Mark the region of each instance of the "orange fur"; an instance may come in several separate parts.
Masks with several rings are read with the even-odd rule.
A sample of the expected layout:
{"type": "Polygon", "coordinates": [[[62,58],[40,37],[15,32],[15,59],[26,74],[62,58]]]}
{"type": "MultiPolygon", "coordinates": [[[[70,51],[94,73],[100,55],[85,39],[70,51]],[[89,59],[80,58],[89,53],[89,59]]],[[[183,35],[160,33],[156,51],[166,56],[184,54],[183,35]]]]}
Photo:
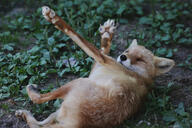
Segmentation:
{"type": "Polygon", "coordinates": [[[54,12],[54,11],[47,7],[43,7],[43,14],[46,19],[55,25],[55,27],[62,31],[66,34],[90,56],[94,58],[96,62],[88,78],[80,78],[72,81],[52,92],[45,94],[40,94],[35,91],[36,85],[27,85],[27,91],[29,96],[34,103],[41,103],[58,98],[60,98],[64,100],[59,109],[43,121],[39,122],[26,110],[20,110],[16,111],[16,116],[22,116],[27,122],[30,128],[110,128],[121,123],[122,121],[131,116],[138,110],[148,91],[154,77],[170,70],[174,64],[173,60],[157,57],[152,54],[152,52],[137,44],[136,40],[134,40],[128,49],[119,56],[117,61],[107,55],[110,51],[111,42],[114,28],[114,22],[109,20],[103,25],[100,31],[101,35],[101,49],[100,51],[74,31],[58,16],[54,12]],[[124,60],[120,60],[122,55],[124,56],[124,60]]]}

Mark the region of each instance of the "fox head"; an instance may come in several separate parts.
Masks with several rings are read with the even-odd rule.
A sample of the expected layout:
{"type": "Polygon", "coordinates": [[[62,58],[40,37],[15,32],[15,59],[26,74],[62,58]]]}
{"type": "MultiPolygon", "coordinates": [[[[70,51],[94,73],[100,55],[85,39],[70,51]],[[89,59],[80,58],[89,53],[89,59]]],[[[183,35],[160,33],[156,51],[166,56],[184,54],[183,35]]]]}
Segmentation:
{"type": "Polygon", "coordinates": [[[173,67],[175,63],[173,60],[161,57],[158,57],[154,55],[151,51],[147,49],[143,46],[137,44],[137,40],[135,39],[134,39],[131,44],[122,54],[118,56],[117,61],[118,62],[120,63],[128,69],[139,74],[140,75],[147,78],[152,77],[152,78],[156,76],[160,75],[167,72],[173,67]]]}

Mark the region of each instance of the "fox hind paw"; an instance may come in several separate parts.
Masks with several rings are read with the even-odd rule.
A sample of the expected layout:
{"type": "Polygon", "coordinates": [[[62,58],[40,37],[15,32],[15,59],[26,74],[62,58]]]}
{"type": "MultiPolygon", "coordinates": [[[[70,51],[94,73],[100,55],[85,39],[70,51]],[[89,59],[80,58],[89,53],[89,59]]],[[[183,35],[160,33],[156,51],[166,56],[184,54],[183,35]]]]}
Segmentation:
{"type": "Polygon", "coordinates": [[[43,6],[42,9],[42,13],[45,19],[53,23],[54,24],[59,20],[56,16],[55,11],[51,9],[47,6],[43,6]]]}
{"type": "Polygon", "coordinates": [[[99,31],[101,35],[101,39],[102,38],[105,39],[103,38],[111,39],[114,32],[116,28],[115,23],[115,21],[113,20],[109,20],[111,19],[107,20],[104,24],[105,25],[101,25],[99,28],[99,31]]]}
{"type": "Polygon", "coordinates": [[[15,115],[17,117],[23,117],[21,118],[26,119],[25,117],[28,112],[29,111],[23,110],[16,110],[15,115]]]}
{"type": "Polygon", "coordinates": [[[17,110],[15,113],[15,114],[17,117],[22,116],[23,112],[22,110],[17,110]]]}

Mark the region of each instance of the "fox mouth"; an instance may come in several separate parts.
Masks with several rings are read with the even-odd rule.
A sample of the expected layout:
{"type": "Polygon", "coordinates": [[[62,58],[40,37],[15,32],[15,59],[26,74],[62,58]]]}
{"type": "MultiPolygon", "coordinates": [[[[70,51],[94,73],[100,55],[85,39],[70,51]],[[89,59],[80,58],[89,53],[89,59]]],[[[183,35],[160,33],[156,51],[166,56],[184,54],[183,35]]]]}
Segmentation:
{"type": "Polygon", "coordinates": [[[119,56],[117,59],[118,64],[119,63],[124,67],[129,70],[137,73],[137,71],[135,67],[131,65],[131,63],[129,59],[128,59],[125,61],[121,61],[119,56]]]}
{"type": "Polygon", "coordinates": [[[146,71],[141,68],[130,64],[131,65],[125,65],[127,64],[122,62],[124,61],[118,61],[117,59],[118,64],[119,63],[128,70],[136,73],[139,75],[144,76],[145,72],[146,71]]]}
{"type": "Polygon", "coordinates": [[[121,61],[116,61],[119,63],[124,67],[128,69],[129,70],[134,71],[134,70],[130,64],[129,66],[122,63],[124,62],[121,61]]]}
{"type": "Polygon", "coordinates": [[[119,63],[124,67],[128,69],[129,70],[134,71],[131,65],[129,66],[124,65],[121,61],[119,63]]]}
{"type": "Polygon", "coordinates": [[[125,65],[121,62],[117,62],[119,63],[128,70],[136,73],[140,75],[143,75],[138,71],[137,67],[130,65],[129,66],[125,65]]]}
{"type": "Polygon", "coordinates": [[[125,67],[121,61],[120,62],[116,61],[125,67]]]}

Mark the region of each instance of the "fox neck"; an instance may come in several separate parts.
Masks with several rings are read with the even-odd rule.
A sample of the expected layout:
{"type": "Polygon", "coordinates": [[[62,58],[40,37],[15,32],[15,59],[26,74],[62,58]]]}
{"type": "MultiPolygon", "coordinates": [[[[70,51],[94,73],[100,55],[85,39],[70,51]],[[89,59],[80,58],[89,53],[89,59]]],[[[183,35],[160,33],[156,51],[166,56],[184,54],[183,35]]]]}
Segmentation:
{"type": "Polygon", "coordinates": [[[143,86],[144,84],[147,89],[150,89],[153,82],[153,78],[155,78],[151,75],[142,75],[134,71],[127,69],[128,75],[132,75],[131,76],[136,78],[138,82],[139,80],[142,84],[143,82],[143,86]]]}

